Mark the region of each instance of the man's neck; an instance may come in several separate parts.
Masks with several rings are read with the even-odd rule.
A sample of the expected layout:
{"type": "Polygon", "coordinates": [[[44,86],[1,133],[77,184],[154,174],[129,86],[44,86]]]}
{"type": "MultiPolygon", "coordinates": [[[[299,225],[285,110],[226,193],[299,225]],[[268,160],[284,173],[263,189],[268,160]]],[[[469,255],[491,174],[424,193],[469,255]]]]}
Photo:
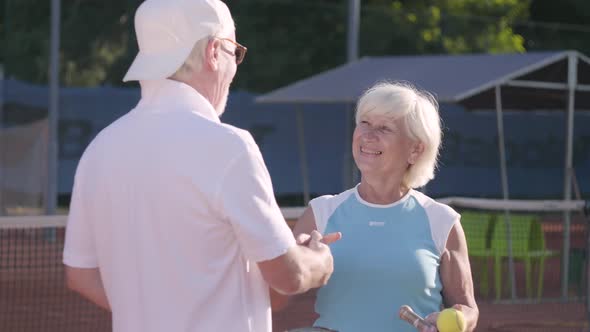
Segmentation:
{"type": "Polygon", "coordinates": [[[215,105],[214,99],[215,93],[214,88],[212,84],[205,84],[202,82],[207,82],[206,78],[199,80],[195,80],[187,82],[181,82],[191,87],[192,88],[205,98],[213,107],[216,111],[218,114],[218,112],[215,105]]]}

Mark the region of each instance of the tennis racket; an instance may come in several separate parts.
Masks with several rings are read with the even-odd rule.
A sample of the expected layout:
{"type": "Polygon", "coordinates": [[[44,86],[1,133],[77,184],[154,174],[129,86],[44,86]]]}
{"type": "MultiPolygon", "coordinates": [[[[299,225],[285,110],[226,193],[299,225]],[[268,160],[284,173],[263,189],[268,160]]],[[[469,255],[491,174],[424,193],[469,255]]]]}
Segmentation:
{"type": "Polygon", "coordinates": [[[428,323],[421,317],[412,310],[411,307],[407,305],[404,305],[400,308],[399,313],[399,317],[413,326],[418,330],[431,326],[429,323],[428,323]]]}

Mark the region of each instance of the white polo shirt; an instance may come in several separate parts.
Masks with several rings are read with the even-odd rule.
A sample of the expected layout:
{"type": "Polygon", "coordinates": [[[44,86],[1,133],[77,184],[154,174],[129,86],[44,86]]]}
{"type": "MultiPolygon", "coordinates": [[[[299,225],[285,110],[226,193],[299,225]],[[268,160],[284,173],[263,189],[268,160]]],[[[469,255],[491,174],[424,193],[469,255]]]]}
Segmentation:
{"type": "Polygon", "coordinates": [[[210,103],[188,85],[169,80],[150,83],[137,107],[102,131],[87,148],[77,168],[67,229],[63,260],[66,265],[82,268],[99,268],[107,296],[113,312],[113,330],[122,332],[231,331],[271,331],[271,312],[267,285],[261,275],[256,262],[272,259],[285,253],[295,242],[274,198],[271,180],[256,143],[248,132],[222,123],[210,103]]]}

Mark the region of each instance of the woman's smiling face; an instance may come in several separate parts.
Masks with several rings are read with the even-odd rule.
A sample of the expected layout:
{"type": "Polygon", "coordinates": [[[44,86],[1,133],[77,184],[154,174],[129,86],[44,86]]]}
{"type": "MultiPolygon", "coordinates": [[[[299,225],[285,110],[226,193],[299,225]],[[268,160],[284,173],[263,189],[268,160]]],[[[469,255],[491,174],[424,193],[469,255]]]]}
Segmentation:
{"type": "Polygon", "coordinates": [[[393,119],[384,115],[372,114],[369,112],[361,116],[353,134],[353,156],[357,166],[363,175],[384,176],[390,177],[395,176],[403,177],[410,163],[409,161],[412,153],[413,141],[405,134],[407,133],[403,119],[393,119]]]}

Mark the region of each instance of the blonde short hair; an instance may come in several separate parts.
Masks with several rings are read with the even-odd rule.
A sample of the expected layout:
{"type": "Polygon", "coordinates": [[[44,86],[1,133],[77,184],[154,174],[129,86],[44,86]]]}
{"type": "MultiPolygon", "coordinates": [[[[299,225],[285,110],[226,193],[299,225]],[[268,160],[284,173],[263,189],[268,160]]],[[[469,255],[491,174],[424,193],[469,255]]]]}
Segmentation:
{"type": "Polygon", "coordinates": [[[442,135],[440,118],[438,110],[438,104],[433,95],[426,91],[420,90],[408,82],[383,82],[375,85],[369,89],[362,95],[357,104],[356,115],[356,125],[364,115],[370,113],[389,117],[393,119],[403,118],[407,129],[405,134],[414,142],[421,142],[424,146],[424,150],[413,165],[409,167],[404,176],[403,185],[409,188],[417,188],[425,185],[434,178],[442,135]]]}

